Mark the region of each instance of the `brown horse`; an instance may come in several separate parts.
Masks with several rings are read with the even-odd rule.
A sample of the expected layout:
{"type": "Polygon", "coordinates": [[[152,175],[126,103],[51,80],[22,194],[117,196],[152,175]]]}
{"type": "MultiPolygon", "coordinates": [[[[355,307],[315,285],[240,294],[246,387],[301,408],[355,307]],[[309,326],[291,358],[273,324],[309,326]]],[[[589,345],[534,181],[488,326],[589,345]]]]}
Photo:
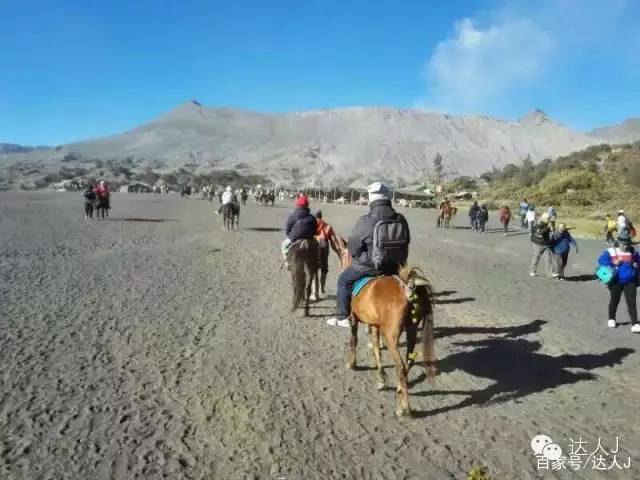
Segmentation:
{"type": "Polygon", "coordinates": [[[436,223],[436,227],[449,228],[451,219],[457,214],[457,208],[448,203],[444,203],[440,210],[439,216],[436,223]]]}
{"type": "Polygon", "coordinates": [[[315,238],[309,240],[305,239],[294,242],[289,248],[287,255],[287,262],[290,268],[292,280],[293,292],[292,311],[296,310],[304,301],[304,316],[309,317],[309,308],[312,284],[315,280],[315,297],[319,298],[318,270],[319,266],[319,245],[315,238]]]}
{"type": "MultiPolygon", "coordinates": [[[[433,383],[435,376],[435,362],[432,287],[420,269],[415,267],[402,267],[397,276],[383,276],[372,280],[364,286],[357,296],[352,299],[350,351],[347,367],[353,369],[356,365],[357,331],[359,321],[369,326],[372,348],[379,377],[378,390],[384,389],[387,384],[387,377],[381,365],[380,334],[381,334],[394,361],[398,380],[397,392],[399,395],[396,416],[410,415],[408,395],[408,373],[416,357],[414,350],[417,338],[418,325],[422,324],[422,338],[423,360],[429,382],[433,383]],[[403,330],[406,330],[407,344],[406,360],[402,358],[399,348],[399,341],[403,330]]],[[[338,242],[341,252],[343,269],[352,264],[344,239],[340,238],[338,242]]]]}

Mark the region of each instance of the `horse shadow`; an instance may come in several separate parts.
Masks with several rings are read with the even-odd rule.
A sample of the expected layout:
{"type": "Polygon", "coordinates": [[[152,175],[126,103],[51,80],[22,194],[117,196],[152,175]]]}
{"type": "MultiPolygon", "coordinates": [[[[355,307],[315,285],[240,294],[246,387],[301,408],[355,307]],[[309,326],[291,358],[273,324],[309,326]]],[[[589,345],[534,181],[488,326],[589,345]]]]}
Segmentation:
{"type": "Polygon", "coordinates": [[[243,230],[246,230],[258,232],[279,232],[283,230],[282,228],[272,227],[244,227],[243,230]]]}
{"type": "Polygon", "coordinates": [[[623,360],[636,350],[625,348],[615,348],[600,354],[567,354],[556,356],[539,353],[541,342],[523,339],[495,338],[476,341],[457,342],[453,345],[473,348],[452,354],[438,362],[438,367],[441,373],[449,373],[459,369],[472,376],[493,380],[492,384],[482,390],[429,390],[413,393],[414,396],[455,395],[466,395],[465,399],[455,404],[424,411],[414,411],[414,417],[422,418],[453,411],[475,405],[484,405],[500,403],[512,400],[516,401],[529,395],[564,385],[570,385],[582,381],[591,381],[598,378],[591,370],[622,364],[623,360]],[[575,373],[568,369],[582,369],[575,373]]]}
{"type": "Polygon", "coordinates": [[[118,218],[108,217],[103,220],[111,222],[116,222],[139,223],[157,223],[174,222],[178,222],[178,219],[168,219],[148,218],[130,217],[118,218]]]}
{"type": "Polygon", "coordinates": [[[433,292],[432,296],[434,297],[447,296],[457,293],[457,291],[455,290],[442,290],[444,291],[437,292],[433,292]]]}
{"type": "Polygon", "coordinates": [[[472,302],[476,300],[475,297],[463,297],[459,298],[440,300],[434,300],[434,304],[436,305],[455,304],[459,304],[468,302],[472,302]]]}

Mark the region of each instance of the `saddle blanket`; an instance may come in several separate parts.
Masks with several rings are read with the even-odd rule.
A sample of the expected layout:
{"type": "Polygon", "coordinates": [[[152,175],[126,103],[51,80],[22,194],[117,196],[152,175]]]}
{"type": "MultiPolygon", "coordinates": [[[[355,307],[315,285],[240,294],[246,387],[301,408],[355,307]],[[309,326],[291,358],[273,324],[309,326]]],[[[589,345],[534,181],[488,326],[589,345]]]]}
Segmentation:
{"type": "Polygon", "coordinates": [[[381,277],[377,277],[367,276],[368,277],[364,277],[359,280],[355,282],[352,288],[352,294],[353,296],[357,296],[364,286],[370,282],[370,281],[381,277]]]}

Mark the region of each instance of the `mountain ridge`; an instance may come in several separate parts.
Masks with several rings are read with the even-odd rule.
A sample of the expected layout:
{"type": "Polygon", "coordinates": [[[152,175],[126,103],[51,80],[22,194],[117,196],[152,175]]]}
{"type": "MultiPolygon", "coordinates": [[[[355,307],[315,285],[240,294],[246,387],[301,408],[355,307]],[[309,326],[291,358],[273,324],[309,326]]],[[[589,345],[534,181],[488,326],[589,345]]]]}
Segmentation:
{"type": "Polygon", "coordinates": [[[574,131],[555,121],[539,109],[534,109],[515,122],[483,116],[457,116],[414,109],[360,106],[282,113],[264,113],[230,107],[208,107],[195,100],[183,103],[147,122],[124,132],[106,137],[70,143],[53,149],[4,156],[7,161],[25,159],[55,162],[72,153],[83,157],[119,161],[129,158],[145,161],[161,161],[172,167],[194,163],[205,168],[236,168],[239,164],[247,171],[266,175],[279,182],[294,182],[317,186],[346,183],[359,179],[364,182],[382,176],[392,181],[414,180],[430,175],[433,157],[438,153],[443,154],[446,172],[450,175],[475,174],[529,157],[535,161],[566,154],[603,141],[599,137],[574,131]]]}

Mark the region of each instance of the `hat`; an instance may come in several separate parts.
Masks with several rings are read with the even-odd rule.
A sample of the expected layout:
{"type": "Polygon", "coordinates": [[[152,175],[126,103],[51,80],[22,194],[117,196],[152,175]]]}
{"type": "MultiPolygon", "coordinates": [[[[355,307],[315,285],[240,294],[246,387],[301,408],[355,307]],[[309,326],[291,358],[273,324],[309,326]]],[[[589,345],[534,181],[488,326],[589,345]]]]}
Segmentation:
{"type": "Polygon", "coordinates": [[[227,186],[225,190],[228,191],[232,191],[232,187],[231,186],[227,186]]]}
{"type": "Polygon", "coordinates": [[[319,210],[315,213],[315,217],[318,218],[322,218],[322,212],[323,211],[319,210]]]}
{"type": "Polygon", "coordinates": [[[547,213],[543,213],[540,218],[540,221],[546,223],[549,221],[549,215],[547,213]]]}
{"type": "Polygon", "coordinates": [[[367,191],[369,195],[369,202],[373,202],[379,200],[386,200],[390,199],[390,192],[388,187],[381,182],[375,182],[368,186],[367,191]]]}
{"type": "Polygon", "coordinates": [[[561,233],[562,232],[566,230],[566,225],[563,223],[559,223],[558,225],[558,229],[561,233]]]}
{"type": "Polygon", "coordinates": [[[302,195],[298,197],[295,202],[296,207],[308,207],[309,203],[307,197],[303,195],[302,195]]]}
{"type": "Polygon", "coordinates": [[[618,209],[618,214],[624,214],[624,210],[620,209],[619,211],[618,209]]]}
{"type": "Polygon", "coordinates": [[[100,180],[99,184],[100,183],[101,184],[105,184],[105,181],[104,180],[100,180]]]}

